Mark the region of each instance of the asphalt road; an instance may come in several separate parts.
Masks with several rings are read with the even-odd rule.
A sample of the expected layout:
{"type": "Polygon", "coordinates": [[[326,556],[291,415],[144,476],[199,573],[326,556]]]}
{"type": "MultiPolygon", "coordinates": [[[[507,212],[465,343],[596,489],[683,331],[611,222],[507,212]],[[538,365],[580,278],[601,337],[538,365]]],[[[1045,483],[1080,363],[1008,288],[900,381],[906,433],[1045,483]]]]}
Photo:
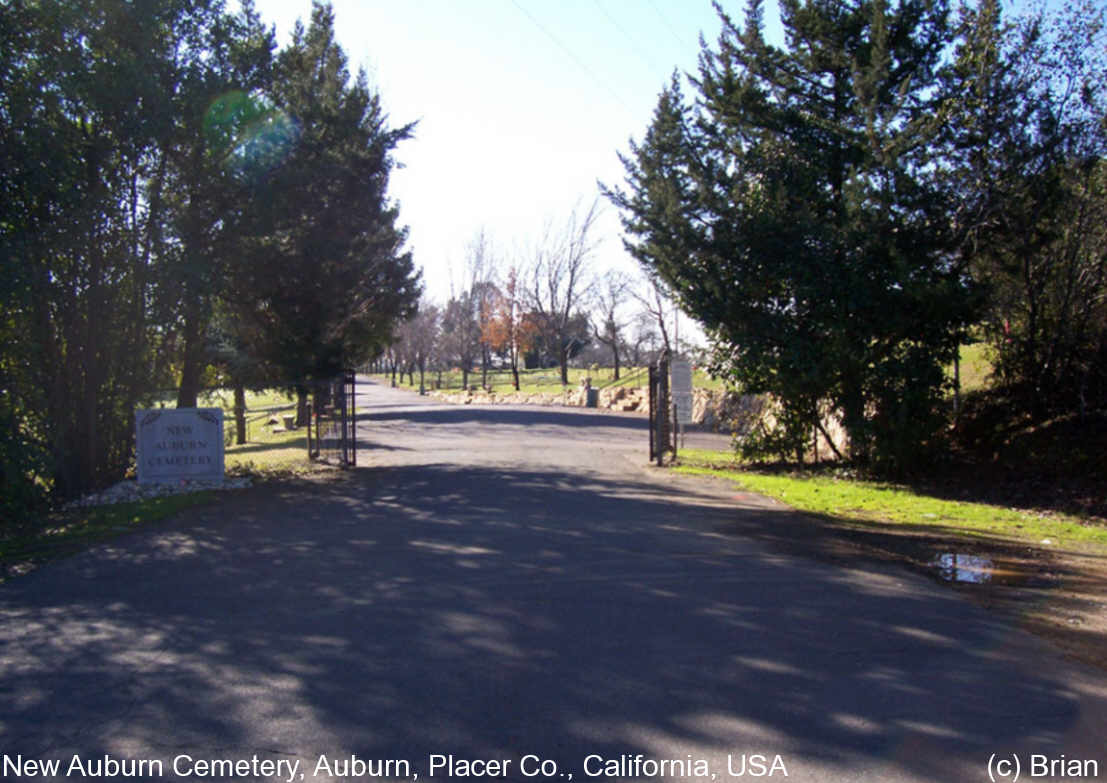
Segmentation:
{"type": "Polygon", "coordinates": [[[371,779],[379,764],[393,778],[446,778],[452,753],[454,775],[512,780],[747,779],[775,768],[771,779],[810,781],[983,781],[1019,766],[1024,779],[1052,761],[1055,779],[1073,779],[1074,763],[1097,761],[1100,778],[1107,778],[1107,684],[1101,675],[1068,662],[948,589],[903,570],[852,570],[786,555],[727,532],[737,519],[787,526],[790,511],[720,483],[675,478],[646,466],[646,426],[641,418],[556,409],[435,405],[406,392],[362,386],[361,467],[332,482],[253,488],[0,586],[0,778],[79,779],[79,772],[123,773],[140,761],[147,779],[371,779]],[[57,774],[37,776],[31,761],[60,761],[57,774]]]}

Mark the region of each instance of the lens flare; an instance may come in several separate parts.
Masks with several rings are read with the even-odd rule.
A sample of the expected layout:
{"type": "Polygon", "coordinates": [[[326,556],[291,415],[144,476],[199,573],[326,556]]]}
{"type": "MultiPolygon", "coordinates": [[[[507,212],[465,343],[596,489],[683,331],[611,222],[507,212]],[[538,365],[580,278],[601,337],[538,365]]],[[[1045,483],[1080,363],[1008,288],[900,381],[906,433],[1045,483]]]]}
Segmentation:
{"type": "Polygon", "coordinates": [[[259,95],[237,90],[222,94],[211,103],[204,117],[204,132],[210,151],[221,160],[224,167],[234,176],[252,180],[259,178],[280,165],[293,149],[299,137],[299,127],[294,119],[259,95]]]}

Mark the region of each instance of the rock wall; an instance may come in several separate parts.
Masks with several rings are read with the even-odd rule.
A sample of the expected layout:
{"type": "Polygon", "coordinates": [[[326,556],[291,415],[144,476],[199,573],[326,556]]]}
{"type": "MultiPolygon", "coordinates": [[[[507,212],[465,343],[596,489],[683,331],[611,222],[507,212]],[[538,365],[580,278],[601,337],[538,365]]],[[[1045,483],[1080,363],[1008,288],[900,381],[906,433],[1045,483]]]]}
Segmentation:
{"type": "MultiPolygon", "coordinates": [[[[518,404],[576,407],[585,407],[587,402],[587,390],[583,388],[571,388],[561,392],[520,392],[498,393],[472,389],[465,391],[433,391],[429,394],[437,399],[456,404],[518,404]]],[[[644,387],[636,388],[619,387],[602,389],[598,391],[598,408],[627,412],[637,412],[645,415],[648,411],[648,389],[644,387]]]]}
{"type": "MultiPolygon", "coordinates": [[[[430,396],[455,404],[523,404],[585,407],[587,402],[587,391],[583,388],[574,388],[559,392],[517,392],[499,393],[473,389],[462,391],[431,391],[430,396]]],[[[609,387],[598,390],[598,405],[600,409],[648,414],[649,392],[648,387],[609,387]]],[[[715,393],[700,389],[694,389],[694,420],[698,423],[706,421],[710,427],[714,421],[725,421],[726,417],[715,412],[721,398],[715,393]]]]}
{"type": "MultiPolygon", "coordinates": [[[[714,391],[694,389],[693,421],[715,431],[733,433],[740,439],[761,427],[772,427],[775,423],[776,406],[771,396],[742,394],[730,391],[714,391]]],[[[848,435],[837,416],[826,413],[822,418],[821,424],[825,434],[821,432],[815,435],[813,447],[806,457],[814,461],[835,459],[834,448],[844,455],[848,452],[848,435]],[[833,440],[833,449],[827,439],[827,434],[833,440]]]]}
{"type": "MultiPolygon", "coordinates": [[[[735,433],[740,438],[761,426],[771,426],[774,421],[774,405],[770,397],[696,388],[693,392],[693,423],[716,432],[735,433]]],[[[518,404],[575,407],[586,407],[587,389],[573,388],[558,392],[521,392],[499,393],[473,390],[450,392],[432,391],[430,396],[455,404],[518,404]]],[[[612,387],[598,390],[598,408],[648,415],[649,391],[647,387],[612,387]]],[[[846,453],[848,438],[838,419],[827,416],[823,422],[823,427],[833,440],[839,451],[846,453]]],[[[833,452],[823,435],[819,434],[810,458],[823,460],[833,458],[833,452]]]]}

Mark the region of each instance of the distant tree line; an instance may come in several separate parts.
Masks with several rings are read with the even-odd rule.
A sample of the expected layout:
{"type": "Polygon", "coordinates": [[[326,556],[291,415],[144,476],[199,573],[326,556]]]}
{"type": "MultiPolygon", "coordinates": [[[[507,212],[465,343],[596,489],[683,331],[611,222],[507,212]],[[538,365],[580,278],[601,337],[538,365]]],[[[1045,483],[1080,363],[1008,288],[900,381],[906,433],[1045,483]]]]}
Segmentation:
{"type": "Polygon", "coordinates": [[[690,100],[679,77],[661,94],[650,126],[624,157],[625,184],[604,189],[622,214],[628,250],[669,288],[682,308],[705,324],[714,345],[714,369],[745,391],[771,394],[780,404],[775,426],[743,444],[749,456],[802,456],[828,414],[843,422],[855,463],[898,474],[930,465],[949,423],[950,367],[960,346],[976,335],[990,342],[1007,400],[1038,418],[1107,408],[1107,71],[1104,59],[1104,8],[1088,1],[1007,21],[997,0],[952,4],[943,0],[778,1],[785,41],[778,47],[765,40],[762,0],[747,0],[742,21],[719,9],[723,29],[716,43],[704,42],[690,100]]]}
{"type": "Polygon", "coordinates": [[[334,14],[319,1],[282,50],[248,1],[232,12],[221,0],[167,0],[155,3],[122,3],[115,0],[42,0],[6,3],[0,13],[0,298],[0,429],[4,516],[11,518],[37,506],[46,496],[65,499],[120,478],[133,460],[133,412],[159,390],[174,387],[178,406],[196,406],[198,393],[216,383],[242,390],[273,384],[297,389],[302,400],[312,382],[367,359],[390,341],[393,324],[412,313],[421,287],[387,188],[396,145],[412,133],[412,126],[390,127],[380,101],[362,73],[350,76],[345,55],[334,39],[334,14]]]}
{"type": "Polygon", "coordinates": [[[557,368],[562,384],[568,384],[568,368],[575,363],[611,367],[617,380],[624,365],[640,366],[677,349],[671,327],[676,312],[662,282],[642,274],[639,279],[612,269],[599,276],[594,265],[595,228],[598,206],[595,202],[586,210],[574,209],[561,225],[548,224],[531,246],[506,258],[484,230],[479,231],[466,249],[464,280],[444,304],[423,299],[416,314],[400,326],[384,354],[373,363],[374,370],[392,374],[393,380],[405,374],[413,386],[418,372],[420,389],[428,387],[427,370],[435,372],[439,383],[442,371],[460,371],[462,386],[487,386],[489,371],[512,371],[515,388],[520,388],[519,370],[541,367],[557,368]]]}

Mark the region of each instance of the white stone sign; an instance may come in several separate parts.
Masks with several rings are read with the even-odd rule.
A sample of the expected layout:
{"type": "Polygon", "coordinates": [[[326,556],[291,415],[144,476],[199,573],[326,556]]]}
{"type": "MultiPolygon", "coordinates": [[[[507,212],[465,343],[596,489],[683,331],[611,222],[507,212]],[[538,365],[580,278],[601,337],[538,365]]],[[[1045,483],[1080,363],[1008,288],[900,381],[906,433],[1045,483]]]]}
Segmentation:
{"type": "Polygon", "coordinates": [[[670,365],[670,384],[671,394],[676,410],[678,424],[692,424],[693,417],[692,370],[690,362],[683,359],[672,359],[670,365]]]}
{"type": "Polygon", "coordinates": [[[674,393],[672,396],[674,405],[676,409],[676,419],[679,424],[689,424],[693,423],[693,395],[690,393],[674,393]]]}
{"type": "Polygon", "coordinates": [[[136,457],[139,483],[164,483],[185,480],[223,480],[224,469],[223,410],[217,408],[193,409],[166,409],[136,410],[136,457]]]}
{"type": "Polygon", "coordinates": [[[691,394],[692,390],[692,369],[689,361],[682,359],[672,359],[670,365],[671,391],[675,394],[684,393],[691,394]]]}

